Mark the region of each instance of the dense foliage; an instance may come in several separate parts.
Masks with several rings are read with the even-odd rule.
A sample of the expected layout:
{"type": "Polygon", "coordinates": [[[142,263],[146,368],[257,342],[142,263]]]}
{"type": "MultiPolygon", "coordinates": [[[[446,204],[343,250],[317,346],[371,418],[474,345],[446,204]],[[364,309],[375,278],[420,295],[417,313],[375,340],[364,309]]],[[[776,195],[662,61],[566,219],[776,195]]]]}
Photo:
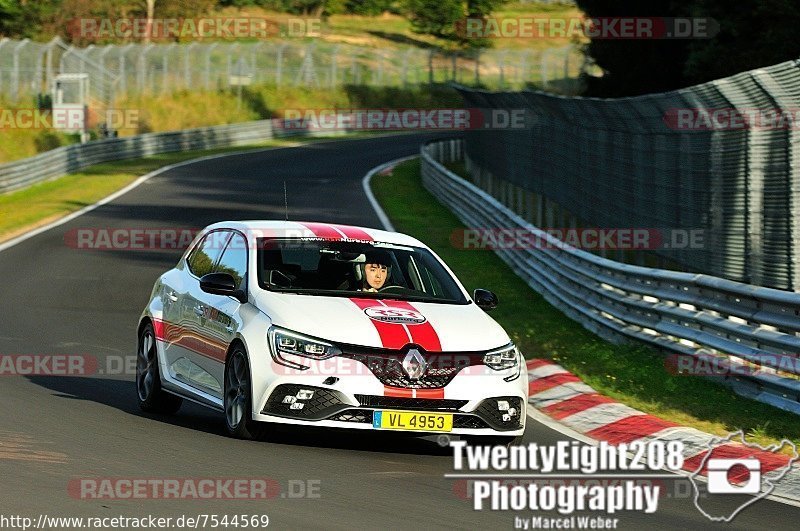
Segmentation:
{"type": "Polygon", "coordinates": [[[740,72],[789,60],[800,58],[800,12],[796,0],[654,0],[645,3],[639,0],[578,0],[579,7],[590,17],[710,17],[718,24],[719,32],[714,37],[680,40],[624,40],[602,39],[593,40],[589,46],[589,53],[606,73],[603,77],[589,79],[589,94],[596,96],[616,97],[664,91],[725,77],[740,72]]]}

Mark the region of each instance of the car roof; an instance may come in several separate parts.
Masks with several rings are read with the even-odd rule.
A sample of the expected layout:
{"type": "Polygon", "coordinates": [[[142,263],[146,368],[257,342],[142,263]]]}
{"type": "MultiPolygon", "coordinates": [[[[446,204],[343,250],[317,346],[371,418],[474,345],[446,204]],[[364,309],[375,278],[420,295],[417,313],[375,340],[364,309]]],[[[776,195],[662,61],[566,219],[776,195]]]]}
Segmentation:
{"type": "Polygon", "coordinates": [[[257,237],[264,237],[321,238],[333,240],[364,240],[427,248],[427,246],[415,238],[401,233],[358,226],[317,222],[270,220],[242,220],[240,221],[223,221],[208,226],[203,232],[225,228],[239,230],[247,234],[257,237]]]}

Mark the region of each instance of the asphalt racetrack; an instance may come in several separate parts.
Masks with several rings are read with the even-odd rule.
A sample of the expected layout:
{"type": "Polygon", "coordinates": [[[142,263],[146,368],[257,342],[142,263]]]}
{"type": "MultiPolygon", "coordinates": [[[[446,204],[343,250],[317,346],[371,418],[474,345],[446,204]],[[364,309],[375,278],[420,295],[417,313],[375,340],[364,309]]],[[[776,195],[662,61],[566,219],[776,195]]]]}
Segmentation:
{"type": "MultiPolygon", "coordinates": [[[[453,471],[450,451],[431,441],[360,432],[352,434],[313,430],[281,430],[270,441],[246,442],[226,437],[222,415],[187,402],[175,417],[149,416],[137,410],[133,372],[123,370],[121,360],[135,359],[136,323],[156,278],[176,262],[181,251],[88,251],[65,245],[65,234],[77,228],[198,228],[225,219],[284,219],[284,180],[288,189],[289,219],[381,227],[362,189],[360,180],[370,169],[389,160],[417,153],[424,135],[403,135],[323,143],[230,156],[178,167],[157,176],[106,205],[0,252],[1,306],[0,355],[84,355],[98,359],[97,372],[78,376],[0,375],[0,471],[3,515],[112,517],[123,516],[269,515],[271,527],[286,529],[325,528],[350,529],[506,529],[514,526],[515,517],[531,517],[528,511],[474,511],[464,482],[443,477],[453,471]],[[82,478],[267,478],[281,490],[268,500],[216,499],[83,499],[74,485],[82,478]]],[[[624,529],[710,528],[712,524],[694,508],[686,479],[666,479],[657,513],[624,513],[613,515],[624,529]]],[[[739,515],[731,525],[719,524],[715,527],[793,529],[800,520],[800,509],[763,499],[739,515]]],[[[553,443],[567,437],[529,418],[524,442],[553,443]]]]}

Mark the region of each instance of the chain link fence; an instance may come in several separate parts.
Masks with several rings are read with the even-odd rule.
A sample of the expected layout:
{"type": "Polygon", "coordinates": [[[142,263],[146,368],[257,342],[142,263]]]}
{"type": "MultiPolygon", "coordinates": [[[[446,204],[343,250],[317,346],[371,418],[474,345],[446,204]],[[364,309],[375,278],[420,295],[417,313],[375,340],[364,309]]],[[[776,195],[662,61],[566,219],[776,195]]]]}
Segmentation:
{"type": "Polygon", "coordinates": [[[535,122],[527,128],[467,132],[465,163],[474,183],[491,192],[539,227],[624,227],[702,231],[702,248],[661,248],[648,252],[665,263],[644,263],[644,253],[635,253],[634,264],[660,267],[664,265],[760,286],[800,291],[800,61],[792,61],[673,92],[612,100],[560,97],[538,91],[492,93],[459,87],[468,107],[492,109],[527,109],[535,122]]]}
{"type": "Polygon", "coordinates": [[[331,88],[346,84],[395,87],[454,81],[466,85],[477,85],[499,89],[523,88],[530,85],[566,93],[577,93],[580,87],[578,78],[586,63],[580,49],[572,46],[542,50],[487,50],[459,53],[413,48],[386,50],[320,42],[306,44],[271,42],[239,43],[141,44],[71,47],[56,37],[49,43],[0,39],[0,96],[10,103],[30,101],[43,93],[47,93],[55,75],[62,73],[88,73],[93,100],[109,105],[117,97],[145,94],[158,95],[177,90],[214,90],[253,84],[331,88]]]}

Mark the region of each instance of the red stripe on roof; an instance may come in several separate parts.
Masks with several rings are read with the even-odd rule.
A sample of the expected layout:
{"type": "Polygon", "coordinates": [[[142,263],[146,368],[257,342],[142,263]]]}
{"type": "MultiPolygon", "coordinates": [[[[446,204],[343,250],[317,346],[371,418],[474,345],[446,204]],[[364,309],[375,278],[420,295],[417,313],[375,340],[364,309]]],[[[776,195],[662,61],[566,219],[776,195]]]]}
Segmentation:
{"type": "Polygon", "coordinates": [[[331,225],[334,227],[343,233],[344,233],[347,238],[359,240],[369,241],[373,241],[373,239],[367,232],[360,228],[346,225],[331,225]]]}
{"type": "Polygon", "coordinates": [[[593,438],[606,441],[614,445],[632,442],[633,441],[653,434],[664,429],[679,426],[678,424],[672,423],[650,415],[634,415],[627,417],[587,432],[586,435],[593,438]]]}
{"type": "Polygon", "coordinates": [[[342,235],[332,226],[327,224],[306,222],[299,223],[313,232],[316,237],[331,240],[341,240],[343,239],[342,235]]]}

